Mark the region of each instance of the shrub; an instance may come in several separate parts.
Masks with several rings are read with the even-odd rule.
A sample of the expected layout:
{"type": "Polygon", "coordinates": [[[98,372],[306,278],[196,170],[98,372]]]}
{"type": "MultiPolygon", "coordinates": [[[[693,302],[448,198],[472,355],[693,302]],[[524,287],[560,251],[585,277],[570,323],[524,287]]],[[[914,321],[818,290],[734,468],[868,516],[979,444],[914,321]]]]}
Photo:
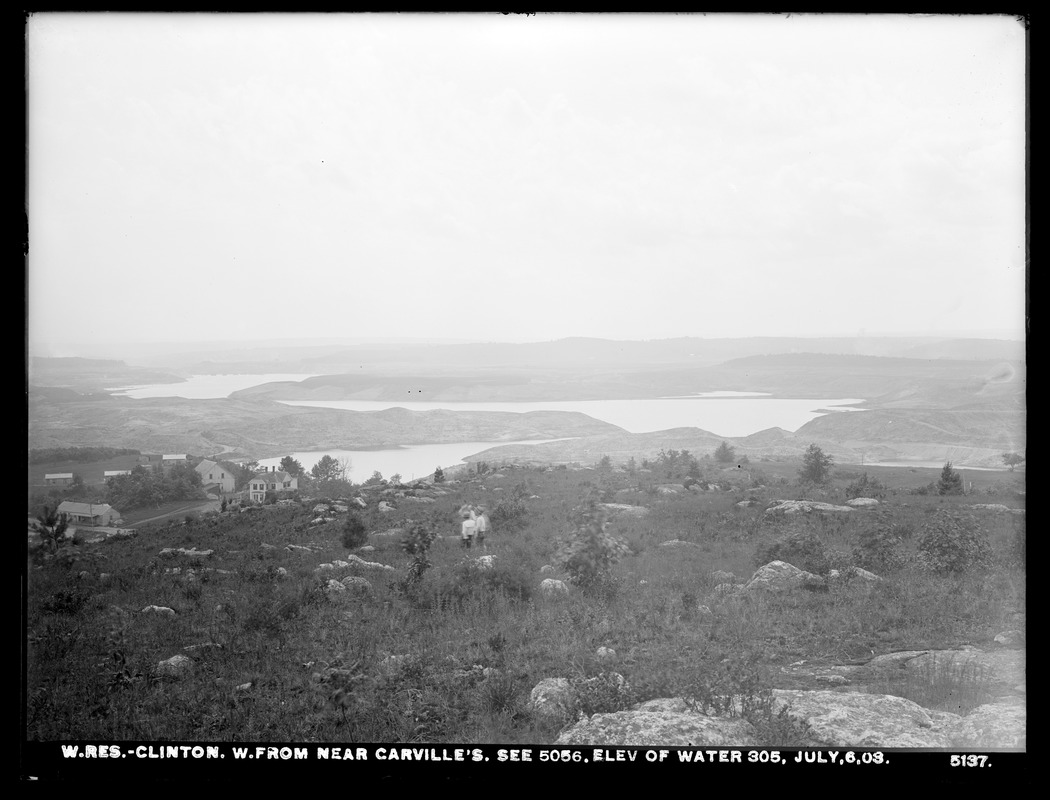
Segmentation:
{"type": "Polygon", "coordinates": [[[570,680],[576,698],[578,710],[588,716],[600,713],[612,713],[630,709],[637,701],[637,697],[626,680],[617,673],[603,672],[592,678],[577,678],[570,680]]]}
{"type": "Polygon", "coordinates": [[[584,590],[596,590],[608,579],[613,565],[622,557],[629,553],[628,544],[621,538],[606,532],[607,521],[605,511],[599,504],[599,495],[595,486],[590,488],[582,503],[574,508],[570,516],[570,522],[575,527],[569,537],[560,541],[556,558],[562,568],[568,572],[570,581],[584,590]]]}
{"type": "Polygon", "coordinates": [[[436,467],[434,474],[434,483],[443,483],[445,480],[445,476],[443,471],[441,467],[436,467]]]}
{"type": "Polygon", "coordinates": [[[937,484],[937,491],[939,495],[959,495],[964,494],[962,478],[957,471],[954,470],[950,461],[947,461],[944,466],[939,480],[937,484]]]}
{"type": "Polygon", "coordinates": [[[857,545],[853,551],[853,560],[856,566],[877,572],[896,571],[903,567],[905,561],[899,550],[903,538],[901,526],[881,523],[861,531],[857,545]]]}
{"type": "Polygon", "coordinates": [[[431,546],[437,537],[437,532],[434,526],[428,523],[414,523],[409,529],[402,540],[401,545],[405,552],[413,556],[413,559],[409,566],[408,573],[402,584],[402,588],[408,589],[417,585],[431,565],[428,554],[431,546]]]}
{"type": "Polygon", "coordinates": [[[959,573],[987,568],[990,563],[990,550],[985,533],[970,514],[959,512],[951,513],[941,508],[923,528],[918,555],[919,564],[927,571],[941,573],[959,573]]]}
{"type": "Polygon", "coordinates": [[[866,497],[880,499],[884,499],[887,493],[887,487],[875,478],[871,478],[865,473],[849,484],[846,489],[847,498],[851,499],[859,497],[866,497]]]}
{"type": "Polygon", "coordinates": [[[799,568],[818,575],[827,573],[831,568],[821,540],[813,531],[798,531],[781,537],[773,542],[758,546],[753,561],[756,566],[762,566],[776,560],[787,562],[799,568]]]}
{"type": "Polygon", "coordinates": [[[368,532],[365,524],[357,514],[353,513],[349,513],[344,523],[341,541],[344,547],[348,549],[354,549],[362,546],[368,541],[368,532]]]}
{"type": "Polygon", "coordinates": [[[492,567],[483,568],[472,559],[459,563],[446,578],[438,583],[436,588],[439,598],[438,603],[444,607],[450,606],[461,611],[470,600],[490,600],[496,596],[503,596],[515,601],[524,602],[531,598],[532,590],[532,581],[529,575],[521,568],[498,563],[492,567]]]}
{"type": "Polygon", "coordinates": [[[505,531],[512,532],[521,528],[525,525],[528,511],[526,501],[528,490],[525,483],[521,482],[513,487],[511,494],[508,498],[500,500],[490,517],[494,531],[505,531]]]}

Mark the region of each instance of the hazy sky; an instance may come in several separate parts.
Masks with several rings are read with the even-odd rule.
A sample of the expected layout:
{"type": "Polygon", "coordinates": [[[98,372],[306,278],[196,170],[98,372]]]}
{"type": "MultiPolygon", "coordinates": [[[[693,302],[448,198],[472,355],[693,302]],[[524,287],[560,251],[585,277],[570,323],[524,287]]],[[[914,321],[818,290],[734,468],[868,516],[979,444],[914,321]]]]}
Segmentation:
{"type": "Polygon", "coordinates": [[[42,13],[28,19],[28,312],[31,349],[62,343],[318,337],[429,337],[524,341],[583,335],[627,339],[963,332],[1024,338],[1025,29],[1010,16],[538,15],[283,15],[42,13]]]}

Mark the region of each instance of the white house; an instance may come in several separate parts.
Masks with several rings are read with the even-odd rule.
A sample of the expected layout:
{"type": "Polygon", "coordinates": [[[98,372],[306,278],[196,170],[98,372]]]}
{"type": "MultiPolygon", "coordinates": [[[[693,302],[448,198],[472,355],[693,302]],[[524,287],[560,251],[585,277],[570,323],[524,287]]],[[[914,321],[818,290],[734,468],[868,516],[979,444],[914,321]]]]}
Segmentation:
{"type": "Polygon", "coordinates": [[[251,478],[248,489],[250,499],[254,502],[264,502],[267,490],[279,493],[296,491],[298,487],[298,478],[283,471],[278,471],[275,466],[271,471],[265,471],[258,473],[251,478]]]}
{"type": "Polygon", "coordinates": [[[235,488],[235,478],[228,468],[210,460],[204,460],[194,468],[201,476],[202,484],[205,490],[224,494],[233,492],[235,488]]]}
{"type": "Polygon", "coordinates": [[[73,481],[73,473],[52,473],[50,474],[45,474],[45,484],[50,485],[71,485],[73,481]]]}

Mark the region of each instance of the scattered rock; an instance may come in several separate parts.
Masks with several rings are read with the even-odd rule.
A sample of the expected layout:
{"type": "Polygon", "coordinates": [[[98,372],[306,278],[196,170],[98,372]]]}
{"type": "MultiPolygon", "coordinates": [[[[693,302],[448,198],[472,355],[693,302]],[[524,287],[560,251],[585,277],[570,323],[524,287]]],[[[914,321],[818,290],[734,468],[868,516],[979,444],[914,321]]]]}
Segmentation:
{"type": "Polygon", "coordinates": [[[626,504],[606,503],[602,503],[601,506],[611,513],[620,513],[629,516],[646,516],[649,512],[649,508],[642,506],[635,506],[626,504]]]}
{"type": "Polygon", "coordinates": [[[684,546],[689,547],[697,547],[698,545],[692,542],[676,539],[663,542],[658,546],[665,547],[680,547],[684,546]]]}
{"type": "Polygon", "coordinates": [[[537,717],[544,720],[565,722],[574,718],[576,711],[576,694],[569,681],[564,678],[549,678],[542,681],[532,689],[528,703],[528,709],[537,717]]]}
{"type": "Polygon", "coordinates": [[[976,510],[983,510],[999,512],[1005,512],[1009,513],[1013,510],[1004,504],[974,504],[970,507],[976,510]]]}
{"type": "Polygon", "coordinates": [[[370,553],[375,551],[375,547],[371,545],[366,545],[359,548],[358,549],[359,552],[366,552],[370,553]]]}
{"type": "Polygon", "coordinates": [[[365,578],[358,576],[350,576],[341,580],[341,584],[347,589],[358,593],[367,594],[371,594],[373,590],[372,584],[365,578]]]}
{"type": "Polygon", "coordinates": [[[874,498],[868,498],[858,497],[847,501],[846,505],[853,508],[873,508],[879,506],[879,501],[874,498]]]}
{"type": "Polygon", "coordinates": [[[765,591],[777,592],[799,588],[807,588],[826,584],[824,580],[818,576],[800,569],[786,562],[777,560],[760,567],[743,587],[744,592],[765,591]]]}
{"type": "Polygon", "coordinates": [[[548,575],[556,573],[556,569],[551,565],[547,564],[542,566],[540,570],[540,574],[548,575]]]}
{"type": "Polygon", "coordinates": [[[371,569],[394,572],[394,567],[376,562],[372,562],[366,561],[353,553],[346,556],[349,566],[355,566],[360,568],[371,569]]]}
{"type": "Polygon", "coordinates": [[[731,583],[737,583],[737,578],[734,573],[720,570],[710,574],[716,584],[731,583]]]}
{"type": "Polygon", "coordinates": [[[165,548],[160,551],[159,555],[163,557],[173,556],[177,555],[191,557],[207,557],[213,554],[215,550],[206,550],[200,551],[195,549],[175,548],[165,548]]]}
{"type": "Polygon", "coordinates": [[[475,559],[475,563],[479,569],[486,570],[491,569],[495,567],[496,557],[495,555],[485,555],[475,559]]]}
{"type": "Polygon", "coordinates": [[[173,617],[177,614],[171,607],[163,607],[155,605],[149,605],[141,609],[141,613],[155,613],[167,616],[173,617]]]}
{"type": "Polygon", "coordinates": [[[614,649],[602,646],[597,649],[596,656],[599,661],[603,663],[611,663],[615,661],[617,657],[617,653],[614,649]]]}
{"type": "Polygon", "coordinates": [[[389,505],[385,500],[379,502],[378,509],[381,512],[390,512],[395,510],[394,506],[389,505]]]}
{"type": "Polygon", "coordinates": [[[570,590],[564,581],[549,578],[543,580],[540,585],[541,593],[546,597],[551,598],[561,596],[567,596],[570,590]]]}
{"type": "Polygon", "coordinates": [[[340,560],[335,560],[332,562],[335,567],[344,568],[351,566],[348,562],[340,560]]]}
{"type": "Polygon", "coordinates": [[[999,645],[1006,648],[1023,648],[1025,645],[1025,636],[1023,632],[1018,630],[1009,630],[1000,633],[994,637],[994,642],[999,645]]]}
{"type": "Polygon", "coordinates": [[[187,656],[180,654],[159,662],[156,666],[156,672],[158,676],[170,678],[179,678],[188,675],[193,671],[194,663],[192,659],[187,656]]]}
{"type": "Polygon", "coordinates": [[[346,592],[347,588],[341,583],[331,578],[327,583],[324,589],[325,594],[330,597],[346,592]]]}
{"type": "Polygon", "coordinates": [[[283,567],[278,567],[275,571],[275,573],[278,578],[286,578],[289,574],[287,570],[283,567]]]}
{"type": "Polygon", "coordinates": [[[697,615],[701,621],[708,621],[712,620],[714,616],[712,610],[706,605],[697,605],[696,611],[697,615]]]}

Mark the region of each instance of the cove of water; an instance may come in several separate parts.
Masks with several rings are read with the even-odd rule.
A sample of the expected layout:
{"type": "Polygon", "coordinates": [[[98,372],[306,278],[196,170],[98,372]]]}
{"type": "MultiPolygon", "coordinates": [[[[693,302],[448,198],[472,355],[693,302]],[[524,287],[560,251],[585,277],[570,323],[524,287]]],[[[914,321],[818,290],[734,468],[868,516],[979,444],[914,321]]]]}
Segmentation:
{"type": "MultiPolygon", "coordinates": [[[[505,442],[466,442],[446,444],[414,445],[386,450],[336,450],[295,452],[290,455],[308,471],[326,454],[338,460],[350,458],[350,481],[360,483],[370,478],[375,471],[379,471],[386,479],[397,473],[406,481],[424,477],[434,472],[436,467],[448,468],[462,463],[465,457],[495,446],[510,444],[536,444],[554,439],[505,442]]],[[[265,469],[280,468],[281,457],[259,460],[260,467],[265,469]]]]}

